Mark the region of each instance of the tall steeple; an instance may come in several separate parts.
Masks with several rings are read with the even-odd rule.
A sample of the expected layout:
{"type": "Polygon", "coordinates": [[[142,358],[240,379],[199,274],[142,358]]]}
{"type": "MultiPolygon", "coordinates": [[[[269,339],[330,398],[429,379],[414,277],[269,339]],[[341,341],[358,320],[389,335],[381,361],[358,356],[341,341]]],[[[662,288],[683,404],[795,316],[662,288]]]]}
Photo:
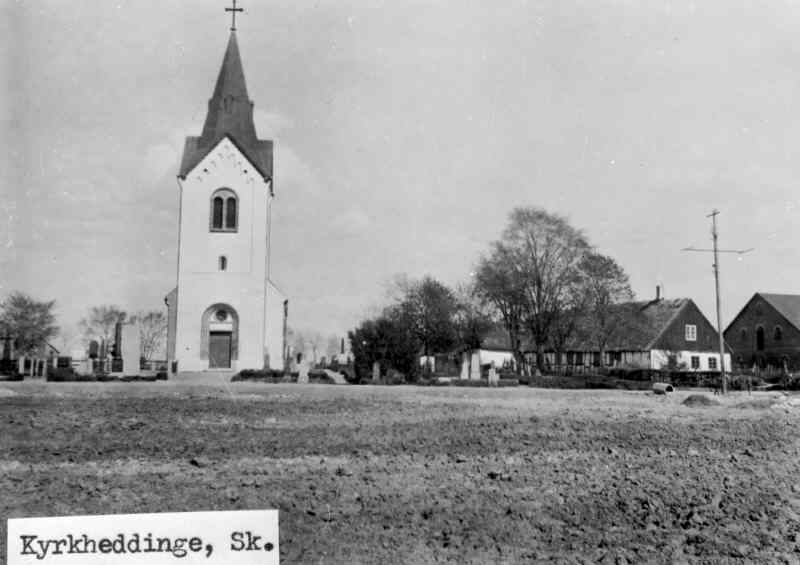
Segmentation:
{"type": "Polygon", "coordinates": [[[266,179],[272,176],[272,141],[258,140],[253,120],[253,102],[249,99],[235,30],[231,30],[227,46],[212,96],[208,103],[208,110],[201,136],[187,138],[181,167],[180,176],[184,177],[224,137],[230,137],[237,146],[266,179]]]}
{"type": "Polygon", "coordinates": [[[225,134],[229,134],[239,143],[247,146],[257,139],[253,119],[253,104],[248,95],[235,31],[231,31],[230,37],[213,93],[208,105],[208,111],[200,141],[201,145],[215,142],[225,134]]]}

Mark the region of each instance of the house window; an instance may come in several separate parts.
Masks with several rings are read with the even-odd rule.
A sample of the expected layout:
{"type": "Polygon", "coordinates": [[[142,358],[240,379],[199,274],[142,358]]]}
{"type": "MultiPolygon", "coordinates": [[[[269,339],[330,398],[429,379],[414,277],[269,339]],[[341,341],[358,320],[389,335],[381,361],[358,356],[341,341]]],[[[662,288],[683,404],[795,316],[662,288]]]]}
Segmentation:
{"type": "Polygon", "coordinates": [[[597,352],[593,352],[592,363],[593,366],[598,367],[601,365],[601,357],[600,352],[595,351],[597,352]]]}
{"type": "Polygon", "coordinates": [[[210,231],[222,231],[233,232],[237,231],[238,223],[238,200],[236,195],[231,189],[223,188],[214,192],[212,196],[211,203],[210,231]]]}
{"type": "Polygon", "coordinates": [[[685,324],[685,341],[697,341],[697,329],[696,325],[692,324],[685,324]]]}
{"type": "Polygon", "coordinates": [[[756,348],[759,352],[764,350],[764,328],[760,326],[756,330],[756,348]]]}
{"type": "Polygon", "coordinates": [[[779,326],[775,326],[774,331],[774,340],[777,341],[781,341],[782,339],[782,328],[779,326]]]}
{"type": "Polygon", "coordinates": [[[566,357],[567,361],[567,365],[574,365],[575,361],[574,360],[574,353],[572,352],[567,352],[566,357]]]}
{"type": "Polygon", "coordinates": [[[227,258],[224,256],[220,256],[219,259],[219,270],[222,271],[226,271],[227,269],[227,258]]]}
{"type": "Polygon", "coordinates": [[[575,355],[575,365],[583,365],[583,352],[576,352],[575,355]]]}
{"type": "Polygon", "coordinates": [[[700,357],[698,356],[691,356],[691,369],[696,370],[700,368],[700,357]]]}
{"type": "Polygon", "coordinates": [[[715,357],[709,357],[708,360],[708,366],[710,370],[716,370],[717,368],[717,358],[715,357]]]}
{"type": "Polygon", "coordinates": [[[747,338],[747,331],[746,329],[742,329],[740,333],[740,338],[742,342],[746,342],[747,338]]]}

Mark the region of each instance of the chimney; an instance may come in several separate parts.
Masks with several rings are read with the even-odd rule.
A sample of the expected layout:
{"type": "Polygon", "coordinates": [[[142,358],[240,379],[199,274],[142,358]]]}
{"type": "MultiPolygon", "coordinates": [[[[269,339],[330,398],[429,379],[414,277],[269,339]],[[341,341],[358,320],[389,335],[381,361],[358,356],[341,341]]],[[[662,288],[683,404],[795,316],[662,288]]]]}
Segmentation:
{"type": "Polygon", "coordinates": [[[656,301],[662,300],[661,299],[661,287],[662,286],[658,285],[656,287],[656,301]]]}

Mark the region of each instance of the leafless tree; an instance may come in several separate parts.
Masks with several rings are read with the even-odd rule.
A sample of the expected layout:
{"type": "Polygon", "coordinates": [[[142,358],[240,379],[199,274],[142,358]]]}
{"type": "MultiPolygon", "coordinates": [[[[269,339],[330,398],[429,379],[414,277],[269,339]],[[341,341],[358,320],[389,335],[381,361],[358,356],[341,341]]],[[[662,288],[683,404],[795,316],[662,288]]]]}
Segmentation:
{"type": "Polygon", "coordinates": [[[580,287],[580,264],[590,247],[583,233],[569,224],[565,218],[534,207],[513,209],[509,222],[499,241],[495,242],[488,264],[491,268],[489,274],[495,277],[494,287],[500,289],[499,295],[505,300],[496,302],[509,311],[508,305],[522,310],[508,316],[512,323],[519,323],[513,318],[517,316],[530,337],[536,350],[537,373],[544,369],[544,352],[554,326],[564,313],[575,307],[576,295],[580,287]]]}
{"type": "Polygon", "coordinates": [[[585,327],[590,339],[599,349],[601,361],[604,358],[606,347],[620,336],[628,333],[645,323],[639,319],[637,308],[626,307],[622,304],[632,301],[634,297],[627,275],[623,269],[613,258],[597,253],[586,253],[580,265],[582,277],[581,285],[585,299],[583,310],[586,314],[585,327]]]}
{"type": "Polygon", "coordinates": [[[141,356],[147,360],[151,360],[155,354],[163,350],[165,343],[167,331],[167,316],[162,311],[152,311],[150,312],[139,312],[133,317],[139,329],[141,356]]]}
{"type": "Polygon", "coordinates": [[[491,254],[481,258],[475,272],[475,291],[484,304],[492,307],[502,321],[509,338],[509,345],[515,358],[517,367],[526,372],[526,362],[521,350],[521,341],[524,315],[525,311],[525,296],[521,277],[513,266],[507,248],[500,242],[493,242],[491,254]]]}
{"type": "Polygon", "coordinates": [[[13,292],[0,303],[0,336],[7,336],[13,338],[16,351],[24,355],[33,355],[59,333],[54,313],[55,301],[39,301],[21,292],[13,292]]]}
{"type": "Polygon", "coordinates": [[[114,342],[116,324],[120,322],[124,323],[127,318],[127,313],[116,305],[101,305],[90,308],[89,315],[81,320],[80,325],[84,334],[87,339],[100,338],[108,344],[114,342]]]}

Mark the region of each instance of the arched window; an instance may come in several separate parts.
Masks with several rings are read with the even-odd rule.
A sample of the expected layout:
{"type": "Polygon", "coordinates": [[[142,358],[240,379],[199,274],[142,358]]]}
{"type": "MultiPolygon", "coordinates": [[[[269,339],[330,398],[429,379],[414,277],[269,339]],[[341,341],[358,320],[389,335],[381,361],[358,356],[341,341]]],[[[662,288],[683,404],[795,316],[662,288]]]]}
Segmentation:
{"type": "Polygon", "coordinates": [[[219,197],[215,197],[213,200],[212,221],[212,229],[223,229],[223,209],[224,203],[223,198],[219,197]]]}
{"type": "Polygon", "coordinates": [[[222,271],[226,271],[227,267],[227,258],[224,256],[220,256],[219,259],[219,270],[222,271]]]}
{"type": "Polygon", "coordinates": [[[221,188],[214,192],[212,196],[211,207],[210,231],[224,231],[233,232],[237,231],[238,223],[238,200],[236,195],[231,189],[225,188],[221,188]]]}
{"type": "Polygon", "coordinates": [[[756,330],[756,348],[759,352],[764,350],[764,328],[760,326],[756,330]]]}
{"type": "Polygon", "coordinates": [[[231,229],[235,229],[237,226],[237,203],[235,197],[228,197],[226,201],[226,228],[231,229]]]}
{"type": "Polygon", "coordinates": [[[775,341],[781,341],[782,339],[782,328],[779,326],[775,326],[773,336],[775,341]]]}
{"type": "Polygon", "coordinates": [[[740,333],[740,338],[742,342],[746,342],[747,338],[747,330],[743,328],[740,333]]]}

